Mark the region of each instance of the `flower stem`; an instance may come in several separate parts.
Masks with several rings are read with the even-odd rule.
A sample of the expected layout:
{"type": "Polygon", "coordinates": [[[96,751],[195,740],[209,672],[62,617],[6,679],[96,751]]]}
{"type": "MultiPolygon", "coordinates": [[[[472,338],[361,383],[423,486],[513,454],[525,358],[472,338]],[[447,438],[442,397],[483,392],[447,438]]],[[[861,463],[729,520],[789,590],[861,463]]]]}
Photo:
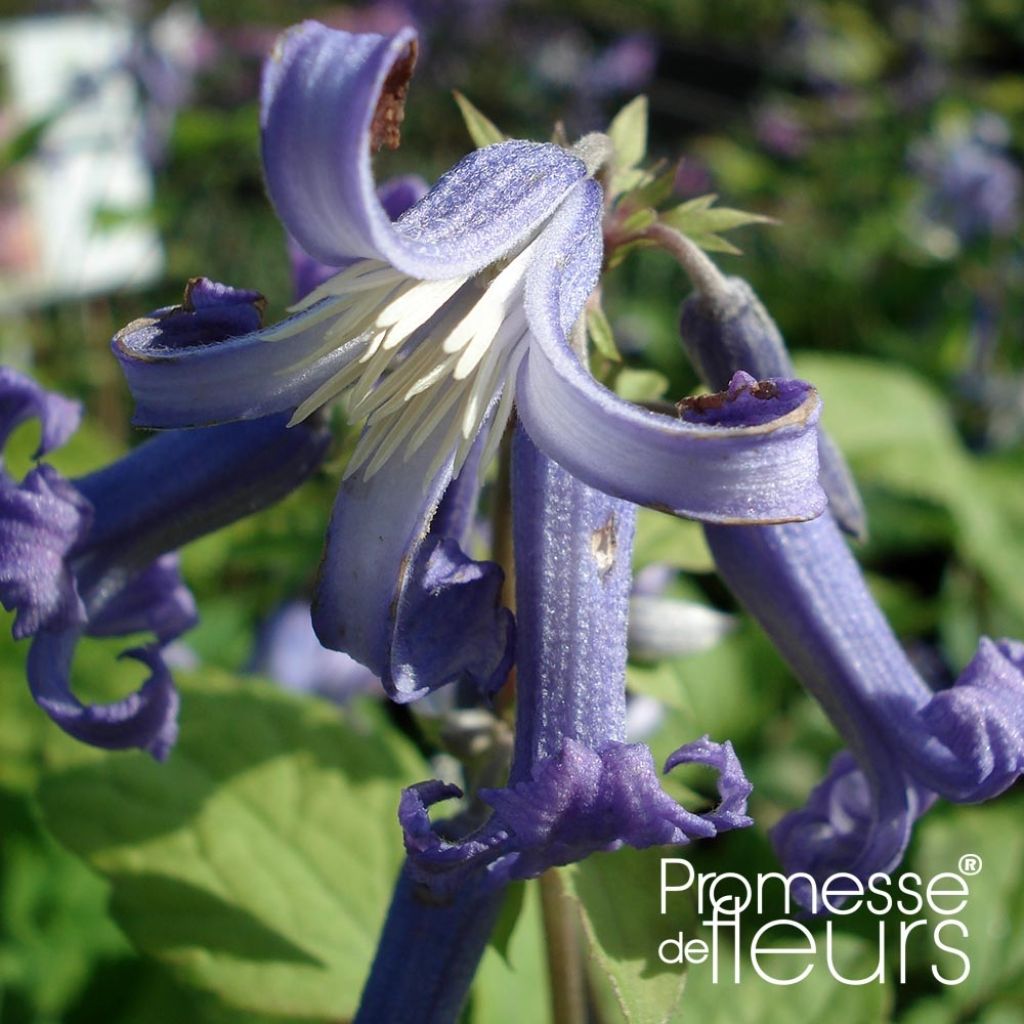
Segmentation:
{"type": "Polygon", "coordinates": [[[580,927],[573,905],[566,897],[563,880],[555,869],[543,873],[539,880],[550,985],[552,1018],[560,1024],[586,1024],[586,1002],[580,927]]]}
{"type": "Polygon", "coordinates": [[[724,276],[715,264],[694,242],[677,230],[663,223],[656,222],[644,230],[639,236],[653,242],[673,256],[686,272],[694,288],[710,303],[717,308],[726,308],[735,301],[724,276]]]}

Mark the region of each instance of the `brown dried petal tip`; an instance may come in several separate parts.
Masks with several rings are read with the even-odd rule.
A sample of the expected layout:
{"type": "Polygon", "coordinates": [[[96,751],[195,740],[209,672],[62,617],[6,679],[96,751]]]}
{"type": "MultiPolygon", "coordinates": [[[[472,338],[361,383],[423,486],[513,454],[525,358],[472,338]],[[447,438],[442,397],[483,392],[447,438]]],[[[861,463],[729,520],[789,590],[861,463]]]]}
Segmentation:
{"type": "Polygon", "coordinates": [[[409,84],[417,57],[417,42],[412,40],[402,56],[395,62],[384,83],[371,125],[370,134],[371,153],[375,153],[385,146],[390,149],[397,149],[400,143],[400,126],[404,116],[404,106],[409,84]]]}
{"type": "Polygon", "coordinates": [[[676,403],[676,408],[681,416],[685,411],[701,415],[711,411],[720,409],[746,392],[756,399],[765,400],[779,398],[779,390],[777,382],[770,380],[758,382],[751,386],[730,391],[726,390],[714,393],[684,398],[676,403]]]}

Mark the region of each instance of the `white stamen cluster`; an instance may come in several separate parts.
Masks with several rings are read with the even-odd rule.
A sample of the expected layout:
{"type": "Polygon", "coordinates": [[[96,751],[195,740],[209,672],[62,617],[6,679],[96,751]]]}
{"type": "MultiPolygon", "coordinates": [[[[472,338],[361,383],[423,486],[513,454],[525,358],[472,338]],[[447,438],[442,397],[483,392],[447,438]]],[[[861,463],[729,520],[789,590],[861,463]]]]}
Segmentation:
{"type": "Polygon", "coordinates": [[[454,474],[459,472],[485,419],[489,419],[482,465],[486,465],[494,454],[512,410],[515,374],[526,349],[524,341],[528,329],[522,299],[524,280],[532,249],[529,245],[494,276],[426,281],[411,278],[375,259],[356,262],[311,292],[293,310],[307,315],[292,318],[267,332],[268,341],[282,340],[330,319],[334,321],[325,333],[319,355],[356,338],[361,345],[357,356],[301,403],[290,422],[297,423],[334,398],[345,395],[350,421],[366,418],[366,427],[346,470],[346,477],[360,470],[368,480],[397,452],[407,462],[447,417],[450,421],[426,476],[431,479],[451,452],[456,451],[454,474]],[[494,398],[500,394],[493,416],[487,415],[494,398]]]}

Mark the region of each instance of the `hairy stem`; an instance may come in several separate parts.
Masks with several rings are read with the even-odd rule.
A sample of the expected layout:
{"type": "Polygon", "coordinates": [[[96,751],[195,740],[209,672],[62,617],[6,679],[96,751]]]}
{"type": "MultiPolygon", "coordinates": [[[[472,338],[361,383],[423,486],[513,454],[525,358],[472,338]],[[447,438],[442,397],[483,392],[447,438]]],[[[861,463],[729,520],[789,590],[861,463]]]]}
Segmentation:
{"type": "Polygon", "coordinates": [[[574,906],[566,896],[562,879],[555,869],[543,873],[539,880],[550,986],[552,1018],[560,1024],[586,1024],[586,999],[580,929],[574,906]]]}

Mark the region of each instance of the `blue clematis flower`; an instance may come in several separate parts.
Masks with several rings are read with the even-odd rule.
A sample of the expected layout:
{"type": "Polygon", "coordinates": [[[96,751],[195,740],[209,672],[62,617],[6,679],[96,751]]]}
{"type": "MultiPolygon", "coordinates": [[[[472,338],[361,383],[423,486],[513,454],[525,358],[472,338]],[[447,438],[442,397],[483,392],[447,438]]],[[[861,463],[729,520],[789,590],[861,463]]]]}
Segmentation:
{"type": "MultiPolygon", "coordinates": [[[[16,638],[33,637],[26,670],[34,699],[61,728],[83,742],[111,749],[138,747],[163,760],[176,740],[178,697],[160,650],[197,622],[195,605],[178,572],[175,550],[185,543],[273,503],[294,489],[320,465],[329,444],[329,432],[313,423],[287,431],[287,417],[280,415],[246,423],[159,435],[103,469],[69,481],[48,464],[38,464],[19,484],[0,471],[0,603],[16,613],[13,631],[16,638]],[[139,632],[153,633],[155,643],[126,653],[147,665],[151,675],[137,692],[112,704],[85,705],[70,692],[70,671],[75,648],[81,636],[120,636],[139,632]]],[[[0,367],[0,445],[19,422],[35,417],[42,425],[38,459],[62,444],[78,426],[78,404],[45,391],[27,377],[0,367]]],[[[164,321],[178,320],[186,331],[196,330],[187,311],[163,311],[164,321]]],[[[255,302],[236,297],[240,317],[248,319],[255,302]]],[[[193,297],[207,290],[198,282],[192,289],[193,297]]],[[[231,318],[222,311],[220,327],[231,318]]]]}
{"type": "Polygon", "coordinates": [[[408,701],[459,678],[489,693],[503,682],[511,635],[499,603],[500,569],[468,559],[457,536],[426,532],[440,498],[480,443],[479,465],[486,467],[514,407],[534,443],[579,479],[616,497],[711,521],[785,521],[817,515],[824,503],[816,482],[815,435],[818,404],[812,389],[798,381],[739,406],[754,415],[750,420],[660,416],[621,400],[594,381],[566,338],[598,278],[602,262],[602,193],[593,176],[608,148],[604,137],[587,137],[575,149],[513,140],[475,151],[446,173],[429,192],[392,223],[373,186],[371,151],[395,143],[416,50],[416,34],[350,35],[308,21],[284,34],[265,69],[262,92],[263,159],[269,193],[289,234],[313,260],[344,268],[301,300],[293,316],[268,329],[243,331],[216,345],[166,337],[161,328],[130,326],[113,340],[136,401],[136,424],[183,428],[290,411],[295,423],[337,396],[346,396],[349,419],[366,422],[335,505],[312,617],[324,646],[347,651],[379,675],[393,700],[408,701]],[[429,635],[422,614],[430,596],[429,635]]]}
{"type": "Polygon", "coordinates": [[[830,513],[813,523],[743,528],[705,528],[718,571],[737,597],[762,625],[802,682],[819,701],[850,748],[835,759],[827,778],[813,793],[806,808],[788,816],[774,830],[773,841],[788,871],[805,871],[820,880],[841,870],[865,879],[874,872],[889,872],[902,860],[914,820],[933,804],[936,794],[956,802],[980,802],[1004,792],[1024,771],[1024,643],[982,638],[977,653],[952,687],[936,692],[916,672],[868,590],[859,569],[830,513]]]}
{"type": "MultiPolygon", "coordinates": [[[[815,522],[758,527],[706,526],[705,531],[718,571],[738,599],[761,624],[801,681],[821,704],[850,748],[835,758],[827,778],[814,790],[805,808],[784,818],[773,832],[773,841],[786,869],[822,880],[841,870],[866,880],[873,872],[889,872],[903,859],[913,823],[940,795],[957,802],[979,802],[1001,793],[1024,772],[1024,643],[982,639],[977,654],[953,687],[935,693],[917,673],[871,595],[838,526],[840,520],[852,533],[863,534],[866,524],[857,490],[837,448],[823,435],[819,439],[823,479],[832,508],[815,522]]],[[[789,358],[777,327],[746,284],[731,278],[721,283],[717,300],[695,295],[684,306],[681,325],[685,345],[703,376],[714,387],[724,374],[743,368],[763,376],[790,371],[789,358]]]]}
{"type": "Polygon", "coordinates": [[[688,811],[662,790],[649,749],[626,741],[626,633],[635,506],[586,486],[540,452],[520,427],[512,449],[517,622],[517,708],[513,764],[506,788],[479,790],[479,798],[494,811],[482,826],[456,840],[453,824],[435,828],[428,818],[428,806],[461,793],[457,787],[430,780],[405,791],[399,812],[413,876],[444,897],[481,872],[492,885],[537,876],[549,867],[573,862],[597,850],[681,843],[752,823],[744,812],[750,788],[729,743],[712,743],[707,737],[679,748],[667,761],[665,771],[683,763],[702,763],[717,769],[720,804],[703,815],[688,811]]]}

